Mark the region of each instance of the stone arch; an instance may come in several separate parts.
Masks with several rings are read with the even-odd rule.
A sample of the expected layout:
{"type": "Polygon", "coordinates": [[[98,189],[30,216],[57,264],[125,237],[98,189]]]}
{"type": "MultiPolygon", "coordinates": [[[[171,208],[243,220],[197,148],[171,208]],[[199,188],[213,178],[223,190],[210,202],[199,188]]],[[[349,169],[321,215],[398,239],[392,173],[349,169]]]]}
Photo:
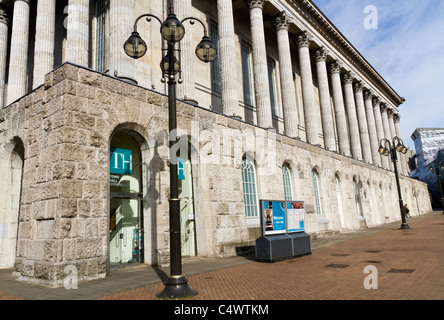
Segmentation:
{"type": "MultiPolygon", "coordinates": [[[[166,163],[166,159],[162,158],[163,151],[159,149],[164,147],[163,137],[149,137],[145,128],[137,123],[129,122],[124,122],[115,126],[109,135],[108,146],[110,150],[112,140],[118,134],[124,134],[132,138],[139,145],[141,159],[140,163],[141,169],[141,201],[142,207],[140,210],[143,223],[143,250],[145,263],[155,265],[161,263],[162,257],[162,250],[158,251],[162,245],[161,241],[158,237],[159,231],[158,223],[161,212],[167,211],[168,205],[168,201],[163,201],[162,196],[163,189],[162,186],[164,178],[162,172],[165,171],[166,163]]],[[[107,208],[108,213],[108,219],[110,219],[110,212],[111,208],[107,208]]],[[[110,224],[110,220],[108,220],[108,225],[110,224]]]]}
{"type": "Polygon", "coordinates": [[[22,181],[24,158],[24,144],[20,137],[15,137],[5,143],[0,152],[0,249],[0,268],[9,268],[14,266],[17,248],[17,239],[19,223],[22,181]]]}

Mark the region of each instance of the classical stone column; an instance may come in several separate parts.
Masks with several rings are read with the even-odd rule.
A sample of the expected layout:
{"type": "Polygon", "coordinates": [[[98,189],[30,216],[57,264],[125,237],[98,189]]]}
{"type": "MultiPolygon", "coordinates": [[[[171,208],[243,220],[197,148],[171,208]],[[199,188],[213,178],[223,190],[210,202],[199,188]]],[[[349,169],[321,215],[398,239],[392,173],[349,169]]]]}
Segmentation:
{"type": "Polygon", "coordinates": [[[330,149],[328,150],[336,151],[336,143],[333,120],[332,113],[332,109],[330,99],[330,92],[328,80],[327,69],[326,65],[327,53],[325,48],[321,48],[315,52],[315,57],[317,74],[319,89],[319,93],[321,114],[323,130],[325,148],[330,149]]]}
{"type": "MultiPolygon", "coordinates": [[[[379,142],[385,137],[382,119],[380,106],[380,102],[378,98],[374,98],[373,101],[373,111],[375,119],[375,124],[377,132],[378,142],[378,149],[379,147],[379,142]]],[[[385,168],[389,168],[389,158],[383,155],[380,155],[381,163],[382,167],[385,168]]]]}
{"type": "Polygon", "coordinates": [[[309,45],[311,36],[305,31],[297,38],[297,43],[299,50],[299,60],[301,73],[302,93],[303,103],[307,141],[312,144],[320,144],[318,123],[319,113],[315,106],[314,99],[313,82],[311,64],[310,60],[309,45]]]}
{"type": "Polygon", "coordinates": [[[362,151],[361,147],[360,136],[355,103],[352,83],[353,79],[351,72],[347,72],[344,76],[344,84],[345,106],[349,125],[352,157],[359,160],[362,160],[362,151]]]}
{"type": "MultiPolygon", "coordinates": [[[[404,154],[398,153],[401,166],[402,170],[402,173],[408,176],[409,174],[409,169],[407,161],[407,156],[404,154]]],[[[401,134],[399,123],[400,123],[400,115],[397,113],[396,112],[393,116],[393,118],[395,129],[396,136],[402,139],[401,134]]]]}
{"type": "Polygon", "coordinates": [[[238,84],[237,82],[238,76],[236,68],[233,68],[236,62],[235,54],[236,50],[236,38],[234,30],[234,23],[232,1],[230,0],[218,0],[217,3],[218,27],[219,39],[219,52],[221,84],[222,105],[223,113],[230,116],[240,116],[237,113],[239,103],[238,90],[238,84]]]}
{"type": "Polygon", "coordinates": [[[360,137],[363,157],[364,161],[372,163],[372,158],[370,142],[369,136],[367,119],[365,109],[363,95],[363,86],[360,81],[355,84],[354,91],[355,95],[355,99],[357,115],[359,127],[360,137]]]}
{"type": "Polygon", "coordinates": [[[272,128],[272,114],[270,102],[270,98],[268,74],[267,60],[265,40],[263,16],[262,12],[264,3],[269,0],[248,0],[250,11],[250,18],[252,41],[253,63],[253,67],[255,91],[256,104],[257,122],[258,126],[265,128],[272,128]]]}
{"type": "Polygon", "coordinates": [[[46,74],[53,70],[54,64],[54,43],[55,21],[55,14],[56,0],[39,0],[37,4],[36,29],[35,36],[34,61],[33,82],[33,89],[44,83],[44,78],[46,74]]]}
{"type": "Polygon", "coordinates": [[[28,53],[29,19],[29,14],[30,8],[28,0],[16,0],[14,3],[14,8],[12,26],[12,30],[10,51],[9,72],[7,95],[7,105],[11,103],[26,94],[28,53]]]}
{"type": "Polygon", "coordinates": [[[136,82],[135,75],[134,59],[130,58],[124,51],[122,47],[126,40],[133,30],[134,19],[133,4],[134,1],[128,0],[111,0],[109,4],[109,28],[110,32],[109,45],[109,73],[113,76],[132,82],[136,82]]]}
{"type": "Polygon", "coordinates": [[[369,132],[370,146],[372,156],[373,164],[377,166],[381,166],[381,159],[380,155],[378,151],[379,143],[376,126],[374,114],[372,102],[373,93],[369,90],[364,92],[364,101],[367,119],[368,128],[369,132]]]}
{"type": "MultiPolygon", "coordinates": [[[[386,139],[390,140],[391,145],[392,143],[392,136],[389,123],[387,111],[389,109],[387,105],[385,103],[381,103],[381,108],[380,106],[381,112],[382,121],[383,125],[384,135],[386,139]]],[[[390,170],[394,170],[393,163],[390,158],[389,164],[390,168],[390,170]]]]}
{"type": "Polygon", "coordinates": [[[82,66],[88,66],[88,61],[89,29],[89,0],[69,0],[68,5],[68,18],[67,29],[66,52],[66,60],[82,66]]]}
{"type": "Polygon", "coordinates": [[[282,96],[283,110],[284,130],[285,134],[290,137],[298,137],[297,109],[296,106],[296,96],[293,76],[288,29],[289,19],[283,11],[276,20],[275,26],[277,30],[277,38],[279,57],[280,73],[280,77],[282,96]]]}
{"type": "Polygon", "coordinates": [[[351,155],[350,145],[348,131],[347,120],[345,112],[344,102],[342,88],[340,73],[340,65],[337,60],[330,64],[331,83],[332,85],[333,98],[335,113],[336,123],[339,145],[339,152],[347,156],[351,155]]]}
{"type": "Polygon", "coordinates": [[[8,28],[8,23],[7,19],[6,14],[0,6],[0,108],[4,107],[4,98],[5,98],[4,94],[5,88],[6,66],[7,50],[8,28]]]}

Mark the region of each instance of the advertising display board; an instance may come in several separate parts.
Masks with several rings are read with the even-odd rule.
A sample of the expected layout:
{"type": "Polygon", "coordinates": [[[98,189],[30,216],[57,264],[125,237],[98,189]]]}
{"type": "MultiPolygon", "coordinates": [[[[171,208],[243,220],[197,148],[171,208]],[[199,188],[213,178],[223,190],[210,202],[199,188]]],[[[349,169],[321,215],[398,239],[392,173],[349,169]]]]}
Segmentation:
{"type": "Polygon", "coordinates": [[[305,207],[304,202],[300,201],[260,200],[260,212],[262,231],[262,236],[256,239],[256,259],[260,261],[269,261],[273,262],[288,258],[311,254],[311,246],[310,235],[305,232],[305,207]]]}
{"type": "Polygon", "coordinates": [[[305,215],[304,202],[298,201],[288,201],[290,202],[286,202],[287,208],[287,231],[288,233],[299,232],[303,232],[304,230],[305,215]]]}
{"type": "Polygon", "coordinates": [[[304,202],[298,201],[286,201],[264,200],[260,200],[261,210],[261,217],[263,234],[268,235],[281,234],[297,232],[304,232],[304,223],[305,215],[304,202]]]}

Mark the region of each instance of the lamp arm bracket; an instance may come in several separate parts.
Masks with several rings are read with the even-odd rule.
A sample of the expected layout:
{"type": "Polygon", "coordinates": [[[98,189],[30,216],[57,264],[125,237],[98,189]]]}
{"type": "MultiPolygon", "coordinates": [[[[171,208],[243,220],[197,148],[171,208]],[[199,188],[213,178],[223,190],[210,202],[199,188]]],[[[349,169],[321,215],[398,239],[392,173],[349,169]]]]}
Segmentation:
{"type": "Polygon", "coordinates": [[[188,20],[193,20],[189,22],[192,24],[194,24],[194,20],[199,21],[202,26],[204,30],[204,36],[207,36],[207,29],[203,22],[199,19],[194,17],[186,17],[188,18],[184,18],[181,22],[183,24],[184,22],[188,20]]]}
{"type": "Polygon", "coordinates": [[[154,18],[162,25],[162,21],[156,16],[152,14],[148,13],[147,14],[139,15],[141,16],[137,17],[134,23],[134,27],[133,25],[134,31],[137,31],[137,24],[140,19],[144,17],[147,17],[147,21],[148,21],[152,20],[150,19],[151,17],[154,18]]]}

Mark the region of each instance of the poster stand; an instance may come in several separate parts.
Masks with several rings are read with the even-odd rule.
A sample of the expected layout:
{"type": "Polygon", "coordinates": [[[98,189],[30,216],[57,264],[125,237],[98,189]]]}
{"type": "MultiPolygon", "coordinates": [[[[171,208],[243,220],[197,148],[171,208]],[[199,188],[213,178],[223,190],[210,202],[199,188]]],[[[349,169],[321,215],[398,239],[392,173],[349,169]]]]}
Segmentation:
{"type": "Polygon", "coordinates": [[[294,257],[311,254],[311,247],[310,236],[304,230],[305,214],[304,203],[300,201],[287,201],[265,200],[260,200],[260,207],[262,236],[256,239],[256,260],[263,261],[273,262],[294,257]]]}

